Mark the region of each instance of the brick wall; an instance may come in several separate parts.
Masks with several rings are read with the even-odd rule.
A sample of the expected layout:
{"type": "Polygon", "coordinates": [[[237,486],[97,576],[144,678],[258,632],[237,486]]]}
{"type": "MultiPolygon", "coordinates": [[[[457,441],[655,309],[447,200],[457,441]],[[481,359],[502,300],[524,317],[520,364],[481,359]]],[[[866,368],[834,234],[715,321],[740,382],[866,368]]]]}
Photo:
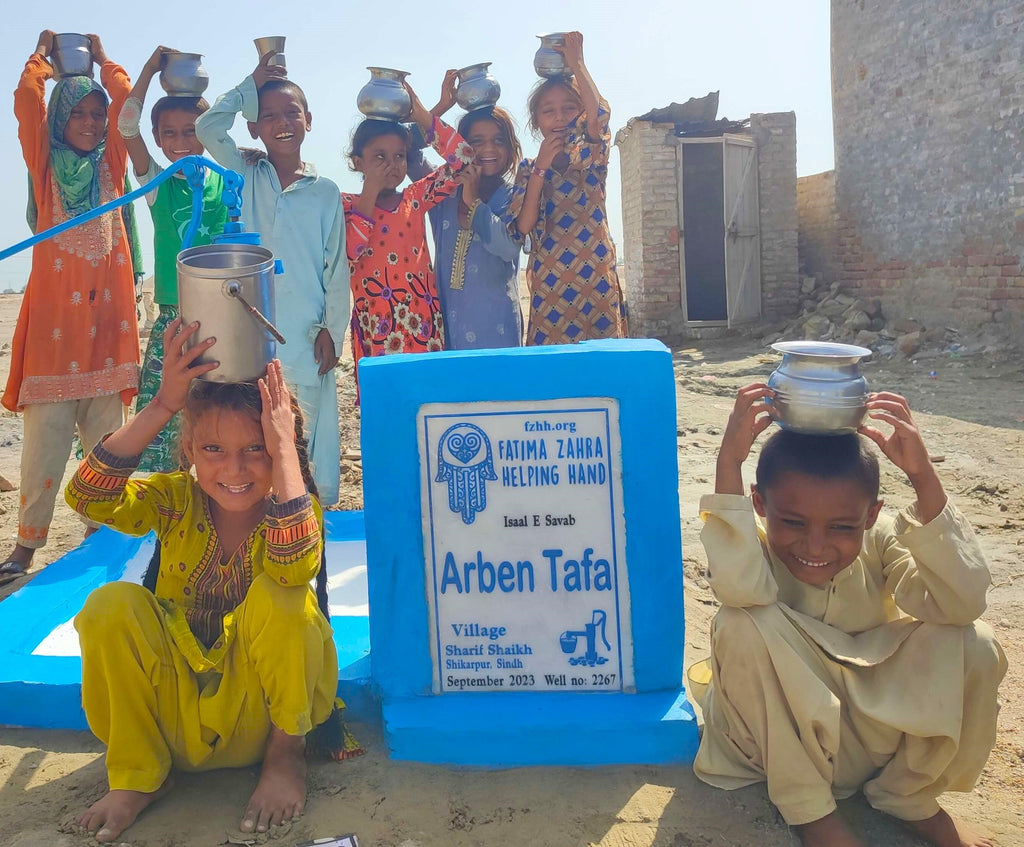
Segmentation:
{"type": "Polygon", "coordinates": [[[797,199],[799,226],[798,233],[798,252],[800,274],[814,277],[820,282],[830,284],[841,277],[841,266],[839,261],[836,220],[835,171],[828,171],[823,173],[797,178],[797,199]]]}
{"type": "MultiPolygon", "coordinates": [[[[657,337],[669,342],[686,336],[681,300],[677,166],[677,150],[673,124],[659,124],[633,119],[615,137],[619,149],[622,192],[624,285],[630,312],[630,333],[635,336],[657,337]]],[[[759,197],[761,238],[762,310],[766,318],[793,314],[799,306],[799,278],[797,262],[797,220],[795,116],[792,112],[752,115],[750,131],[758,146],[759,197]]]]}
{"type": "Polygon", "coordinates": [[[882,297],[889,314],[965,328],[993,322],[1024,328],[1024,5],[1017,0],[843,0],[832,0],[832,73],[836,159],[837,243],[844,282],[867,295],[882,297]]]}
{"type": "Polygon", "coordinates": [[[615,137],[619,149],[622,186],[623,250],[625,285],[630,321],[630,334],[639,337],[655,337],[670,341],[681,336],[683,331],[679,255],[679,222],[676,174],[676,148],[672,139],[674,128],[672,124],[658,124],[632,119],[615,137]]]}
{"type": "Polygon", "coordinates": [[[750,131],[757,145],[760,218],[762,313],[765,320],[794,315],[799,308],[800,294],[797,247],[798,239],[796,156],[796,117],[794,112],[755,114],[750,116],[750,131]]]}

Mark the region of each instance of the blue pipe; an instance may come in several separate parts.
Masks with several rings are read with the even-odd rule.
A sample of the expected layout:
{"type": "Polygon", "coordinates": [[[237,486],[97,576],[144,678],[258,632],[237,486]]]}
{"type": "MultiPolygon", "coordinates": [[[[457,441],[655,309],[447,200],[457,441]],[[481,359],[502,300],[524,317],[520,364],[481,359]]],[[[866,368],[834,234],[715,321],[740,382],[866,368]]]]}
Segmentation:
{"type": "MultiPolygon", "coordinates": [[[[191,244],[201,221],[203,198],[204,168],[209,168],[223,177],[224,185],[222,201],[228,208],[228,218],[237,221],[241,214],[241,193],[244,182],[243,177],[235,171],[224,168],[204,157],[192,155],[182,158],[163,171],[150,182],[122,196],[58,225],[39,233],[0,252],[0,261],[52,237],[129,203],[153,190],[177,172],[183,173],[193,193],[193,206],[191,219],[182,240],[182,249],[187,249],[191,244]]],[[[236,222],[233,229],[244,228],[236,222]]]]}

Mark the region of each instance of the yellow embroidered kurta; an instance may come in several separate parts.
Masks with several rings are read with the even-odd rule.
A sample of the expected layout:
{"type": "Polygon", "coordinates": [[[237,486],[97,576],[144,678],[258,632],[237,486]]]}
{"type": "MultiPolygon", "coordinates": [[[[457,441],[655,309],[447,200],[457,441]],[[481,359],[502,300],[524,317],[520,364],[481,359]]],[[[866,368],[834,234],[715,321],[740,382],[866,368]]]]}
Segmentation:
{"type": "Polygon", "coordinates": [[[996,690],[1007,665],[990,629],[980,621],[991,573],[969,522],[950,504],[926,526],[920,523],[915,503],[893,519],[883,515],[866,535],[858,559],[820,588],[798,581],[771,552],[748,497],[715,494],[703,497],[700,505],[710,584],[723,606],[712,625],[712,681],[703,699],[706,726],[695,764],[695,774],[710,784],[729,789],[767,780],[769,795],[791,825],[817,820],[835,809],[834,797],[845,797],[862,787],[871,805],[905,820],[925,819],[938,811],[936,797],[945,790],[970,790],[982,769],[995,739],[996,690]]]}
{"type": "Polygon", "coordinates": [[[294,736],[307,733],[331,714],[337,683],[337,658],[330,625],[320,612],[309,584],[320,566],[323,540],[320,507],[308,495],[268,507],[267,517],[233,554],[224,551],[211,521],[206,495],[188,473],[157,474],[145,479],[128,479],[138,460],[115,457],[99,444],[81,465],[65,491],[69,504],[83,515],[133,536],[155,531],[162,549],[155,596],[141,586],[114,582],[93,592],[75,623],[82,643],[84,709],[91,728],[108,745],[107,764],[110,787],[151,792],[161,785],[172,766],[197,771],[259,762],[272,725],[294,736]]]}

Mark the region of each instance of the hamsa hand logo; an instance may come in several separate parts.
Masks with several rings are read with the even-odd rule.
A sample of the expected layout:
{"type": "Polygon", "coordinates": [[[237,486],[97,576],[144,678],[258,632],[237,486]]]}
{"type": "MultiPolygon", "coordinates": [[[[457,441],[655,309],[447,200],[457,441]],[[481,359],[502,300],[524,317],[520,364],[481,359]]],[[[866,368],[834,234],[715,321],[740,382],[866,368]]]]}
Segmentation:
{"type": "Polygon", "coordinates": [[[486,509],[486,480],[497,481],[489,439],[482,429],[470,423],[459,423],[448,428],[441,437],[438,448],[438,472],[435,482],[447,482],[449,506],[453,512],[460,513],[464,524],[473,524],[477,513],[486,509]]]}

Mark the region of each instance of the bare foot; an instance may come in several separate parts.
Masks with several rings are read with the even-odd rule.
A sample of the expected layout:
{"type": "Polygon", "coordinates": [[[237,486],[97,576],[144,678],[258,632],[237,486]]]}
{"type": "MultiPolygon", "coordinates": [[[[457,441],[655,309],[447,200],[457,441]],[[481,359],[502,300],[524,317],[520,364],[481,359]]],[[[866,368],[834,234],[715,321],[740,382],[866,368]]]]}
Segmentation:
{"type": "Polygon", "coordinates": [[[275,726],[270,734],[258,784],[248,804],[239,828],[243,832],[265,832],[268,828],[290,820],[303,810],[306,797],[306,787],[305,736],[290,736],[275,726]]]}
{"type": "Polygon", "coordinates": [[[851,832],[837,811],[813,822],[797,827],[804,847],[864,847],[863,843],[851,832]]]}
{"type": "Polygon", "coordinates": [[[84,533],[84,539],[88,538],[96,532],[98,531],[99,527],[90,526],[86,526],[84,533]]]}
{"type": "Polygon", "coordinates": [[[123,832],[132,825],[140,813],[151,804],[171,790],[173,783],[170,776],[157,791],[149,793],[127,790],[111,790],[77,818],[77,824],[94,836],[96,841],[102,843],[113,842],[123,832]]]}
{"type": "Polygon", "coordinates": [[[994,847],[995,842],[969,828],[966,823],[951,816],[944,810],[940,809],[938,813],[927,819],[916,821],[900,821],[907,827],[938,847],[994,847]]]}

